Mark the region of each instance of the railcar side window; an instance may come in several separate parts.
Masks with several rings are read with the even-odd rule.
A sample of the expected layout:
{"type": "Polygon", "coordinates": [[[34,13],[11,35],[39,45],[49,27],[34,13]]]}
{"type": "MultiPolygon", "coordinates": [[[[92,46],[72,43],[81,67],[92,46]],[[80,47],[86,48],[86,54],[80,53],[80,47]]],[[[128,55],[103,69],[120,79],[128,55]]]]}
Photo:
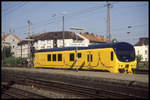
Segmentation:
{"type": "Polygon", "coordinates": [[[74,53],[70,53],[70,61],[74,61],[74,53]]]}
{"type": "Polygon", "coordinates": [[[78,58],[81,58],[82,55],[80,54],[82,53],[78,53],[78,58]]]}
{"type": "Polygon", "coordinates": [[[62,61],[62,54],[58,54],[58,61],[62,61]]]}
{"type": "Polygon", "coordinates": [[[56,54],[53,54],[53,61],[56,61],[56,54]]]}
{"type": "Polygon", "coordinates": [[[87,60],[89,63],[89,53],[87,56],[87,60]]]}
{"type": "Polygon", "coordinates": [[[91,63],[93,60],[93,55],[91,53],[91,63]]]}
{"type": "Polygon", "coordinates": [[[47,59],[48,57],[48,61],[51,61],[51,54],[48,54],[47,59]]]}
{"type": "Polygon", "coordinates": [[[113,61],[113,52],[111,50],[111,61],[113,61]]]}

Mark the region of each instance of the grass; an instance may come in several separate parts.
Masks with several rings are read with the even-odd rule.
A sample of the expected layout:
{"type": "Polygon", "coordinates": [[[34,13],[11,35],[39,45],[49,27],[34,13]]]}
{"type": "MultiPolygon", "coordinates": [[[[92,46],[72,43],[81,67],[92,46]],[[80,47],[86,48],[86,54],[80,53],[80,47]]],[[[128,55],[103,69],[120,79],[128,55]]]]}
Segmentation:
{"type": "Polygon", "coordinates": [[[5,57],[3,61],[3,65],[10,66],[15,66],[22,63],[22,62],[28,60],[26,58],[22,58],[22,60],[20,57],[18,58],[12,56],[10,57],[5,57]]]}
{"type": "Polygon", "coordinates": [[[138,70],[139,69],[149,70],[149,62],[139,62],[139,64],[137,66],[138,70]]]}

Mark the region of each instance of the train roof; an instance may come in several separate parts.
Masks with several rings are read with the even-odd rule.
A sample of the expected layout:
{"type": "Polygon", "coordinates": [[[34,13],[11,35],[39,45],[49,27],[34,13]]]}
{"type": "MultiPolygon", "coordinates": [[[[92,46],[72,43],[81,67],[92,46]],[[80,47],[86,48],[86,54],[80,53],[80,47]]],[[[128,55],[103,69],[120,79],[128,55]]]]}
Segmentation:
{"type": "MultiPolygon", "coordinates": [[[[87,47],[78,47],[78,50],[93,49],[104,48],[117,48],[117,46],[123,46],[127,45],[130,46],[128,45],[132,46],[132,45],[126,42],[117,42],[115,43],[102,43],[91,45],[90,45],[87,47]]],[[[45,52],[58,51],[65,51],[76,50],[76,47],[63,47],[65,48],[60,48],[46,49],[37,50],[34,52],[45,52]]]]}

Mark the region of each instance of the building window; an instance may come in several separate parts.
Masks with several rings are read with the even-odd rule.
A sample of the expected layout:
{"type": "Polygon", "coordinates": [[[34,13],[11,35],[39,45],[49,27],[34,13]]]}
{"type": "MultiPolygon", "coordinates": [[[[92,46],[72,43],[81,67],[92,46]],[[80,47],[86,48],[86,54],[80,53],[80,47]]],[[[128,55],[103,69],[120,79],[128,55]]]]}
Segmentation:
{"type": "Polygon", "coordinates": [[[147,61],[147,58],[145,58],[145,61],[147,61]]]}
{"type": "Polygon", "coordinates": [[[51,43],[51,41],[49,40],[47,40],[47,43],[51,43]]]}
{"type": "Polygon", "coordinates": [[[70,53],[70,61],[74,61],[74,53],[70,53]]]}
{"type": "Polygon", "coordinates": [[[139,49],[138,51],[138,56],[139,54],[139,49]]]}
{"type": "Polygon", "coordinates": [[[145,54],[147,54],[147,50],[145,50],[145,54]]]}
{"type": "Polygon", "coordinates": [[[48,54],[48,61],[51,61],[51,54],[48,54]]]}
{"type": "Polygon", "coordinates": [[[53,61],[56,61],[56,54],[53,54],[53,61]]]}
{"type": "Polygon", "coordinates": [[[46,46],[41,46],[41,49],[44,49],[45,47],[46,46]]]}
{"type": "Polygon", "coordinates": [[[51,48],[51,46],[47,46],[47,48],[51,48]]]}
{"type": "Polygon", "coordinates": [[[62,54],[58,54],[58,61],[62,61],[62,54]]]}

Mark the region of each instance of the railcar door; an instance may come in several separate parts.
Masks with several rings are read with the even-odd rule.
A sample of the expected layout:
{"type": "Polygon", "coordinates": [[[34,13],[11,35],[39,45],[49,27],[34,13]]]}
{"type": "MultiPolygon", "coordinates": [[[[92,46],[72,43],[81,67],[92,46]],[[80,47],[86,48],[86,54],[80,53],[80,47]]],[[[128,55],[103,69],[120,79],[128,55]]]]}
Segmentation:
{"type": "Polygon", "coordinates": [[[90,51],[88,51],[87,54],[87,65],[89,69],[95,69],[93,68],[98,67],[99,63],[99,58],[98,51],[92,50],[90,51]]]}
{"type": "Polygon", "coordinates": [[[92,57],[90,56],[92,56],[90,51],[86,51],[86,59],[85,60],[86,64],[85,62],[86,68],[87,69],[91,69],[91,64],[92,58],[91,60],[92,57]]]}

